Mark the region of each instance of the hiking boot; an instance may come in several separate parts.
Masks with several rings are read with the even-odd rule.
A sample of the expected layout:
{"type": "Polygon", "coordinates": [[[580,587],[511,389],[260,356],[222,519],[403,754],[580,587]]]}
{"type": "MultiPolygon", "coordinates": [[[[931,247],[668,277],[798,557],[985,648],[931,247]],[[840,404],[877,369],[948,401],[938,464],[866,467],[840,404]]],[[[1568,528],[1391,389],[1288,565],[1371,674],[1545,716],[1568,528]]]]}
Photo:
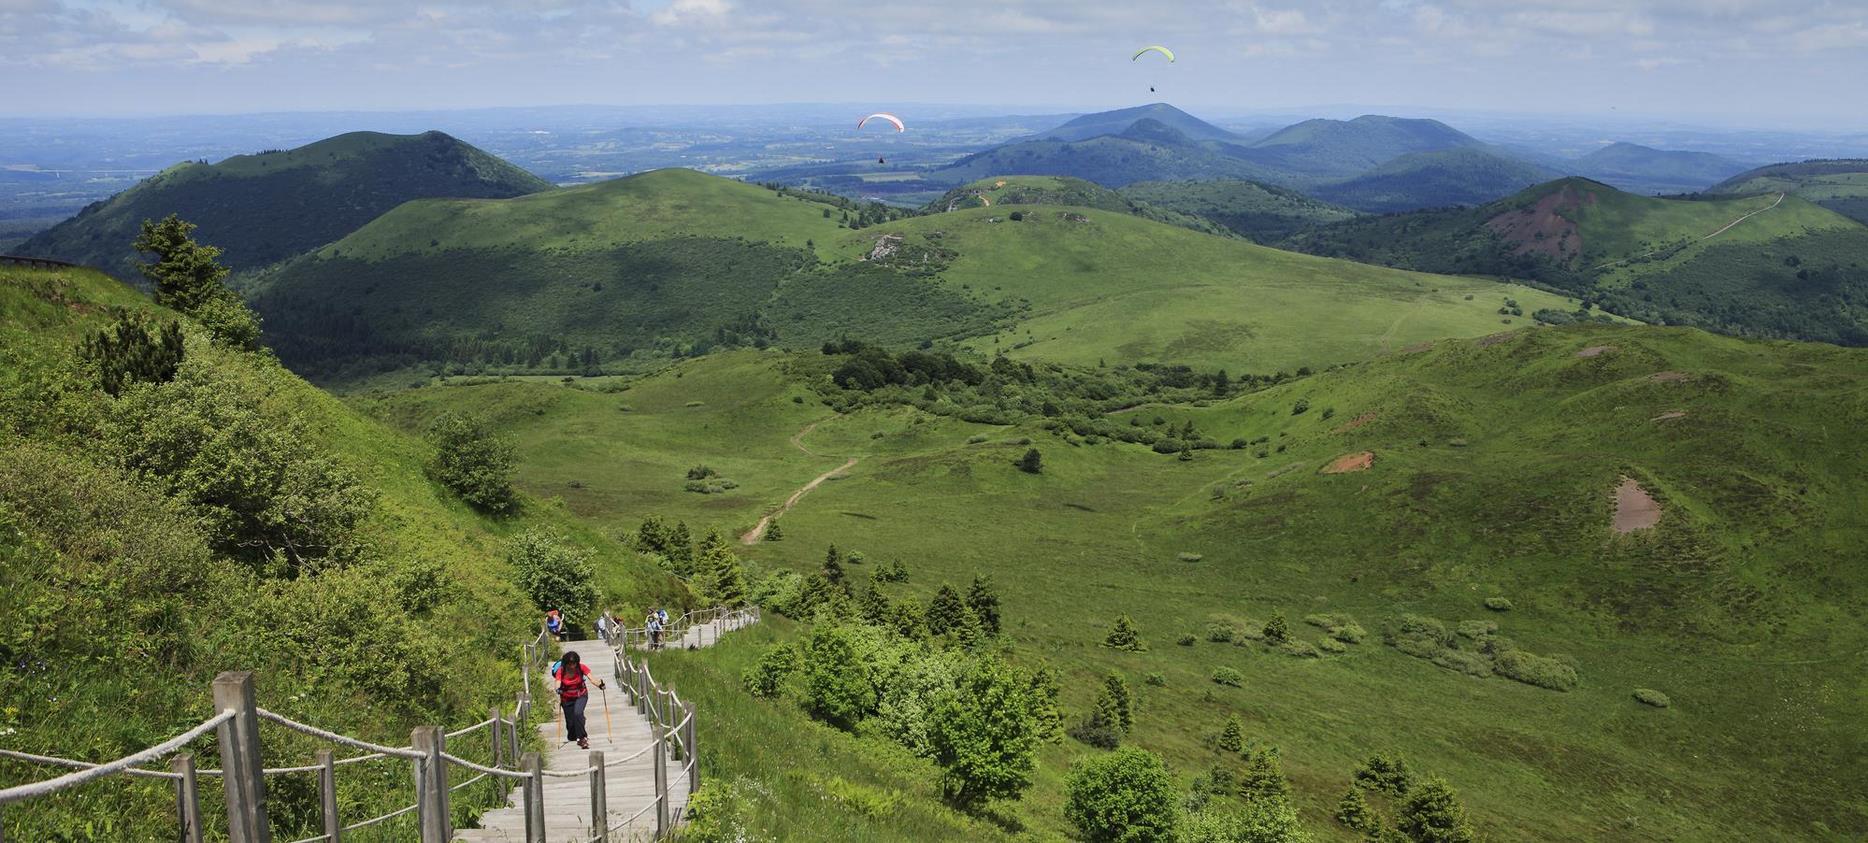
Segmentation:
{"type": "Polygon", "coordinates": [[[581,738],[577,741],[579,748],[587,750],[589,749],[589,743],[587,738],[581,738]]]}

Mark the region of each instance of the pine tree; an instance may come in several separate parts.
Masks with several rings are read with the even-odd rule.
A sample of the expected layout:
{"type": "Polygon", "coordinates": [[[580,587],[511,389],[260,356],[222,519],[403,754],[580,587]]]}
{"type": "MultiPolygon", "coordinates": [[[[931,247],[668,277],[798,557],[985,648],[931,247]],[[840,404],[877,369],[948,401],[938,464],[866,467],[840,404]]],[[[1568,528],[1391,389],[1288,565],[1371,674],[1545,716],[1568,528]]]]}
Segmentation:
{"type": "Polygon", "coordinates": [[[1339,801],[1335,815],[1336,820],[1349,829],[1367,834],[1372,834],[1379,829],[1379,824],[1360,788],[1352,785],[1339,801]]]}
{"type": "Polygon", "coordinates": [[[711,531],[704,539],[695,564],[695,578],[702,594],[719,605],[734,607],[743,606],[746,601],[746,588],[743,570],[739,561],[718,531],[711,531]]]}
{"type": "Polygon", "coordinates": [[[829,546],[823,566],[822,572],[825,578],[832,586],[845,587],[845,574],[842,559],[842,555],[834,544],[829,546]]]}
{"type": "Polygon", "coordinates": [[[946,634],[954,629],[961,621],[962,616],[968,611],[951,585],[943,583],[928,608],[926,619],[927,628],[930,634],[937,636],[946,634]]]}
{"type": "Polygon", "coordinates": [[[1470,843],[1476,838],[1464,810],[1455,793],[1445,781],[1434,777],[1412,790],[1399,810],[1398,829],[1416,843],[1470,843]]]}
{"type": "Polygon", "coordinates": [[[1251,801],[1288,798],[1290,791],[1289,782],[1282,770],[1278,752],[1275,748],[1257,748],[1246,751],[1246,768],[1240,779],[1239,792],[1241,797],[1251,801]]]}
{"type": "Polygon", "coordinates": [[[216,343],[231,348],[249,350],[257,348],[260,334],[260,321],[240,297],[223,284],[230,270],[218,263],[220,248],[197,243],[192,236],[197,226],[171,214],[159,222],[145,220],[133,245],[136,250],[154,255],[155,259],[138,267],[154,288],[157,303],[191,316],[205,327],[216,343]]]}
{"type": "Polygon", "coordinates": [[[1103,708],[1106,699],[1112,720],[1124,735],[1131,732],[1133,727],[1132,706],[1132,696],[1126,682],[1120,674],[1112,671],[1105,676],[1103,693],[1098,702],[1098,707],[1103,708]]]}
{"type": "Polygon", "coordinates": [[[1040,739],[1046,742],[1056,742],[1062,739],[1062,713],[1058,703],[1061,690],[1054,670],[1047,665],[1041,665],[1029,676],[1029,696],[1033,709],[1032,713],[1039,725],[1040,739]]]}
{"type": "Polygon", "coordinates": [[[1239,752],[1243,750],[1244,744],[1244,739],[1242,723],[1235,715],[1228,718],[1223,729],[1218,738],[1217,745],[1218,749],[1225,752],[1239,752]]]}
{"type": "Polygon", "coordinates": [[[1412,785],[1412,778],[1405,761],[1398,757],[1379,753],[1370,758],[1363,766],[1354,773],[1354,784],[1359,787],[1370,788],[1398,797],[1406,795],[1412,785]]]}
{"type": "Polygon", "coordinates": [[[678,522],[667,535],[667,543],[665,553],[673,565],[676,574],[684,577],[694,575],[695,552],[691,534],[685,521],[678,522]]]}
{"type": "Polygon", "coordinates": [[[858,608],[865,622],[877,626],[888,626],[892,617],[892,608],[888,599],[878,588],[871,584],[858,597],[858,608]]]}
{"type": "Polygon", "coordinates": [[[184,342],[179,323],[172,321],[158,329],[142,311],[132,311],[109,328],[87,337],[79,352],[96,374],[100,385],[107,394],[117,397],[133,383],[164,383],[172,380],[184,356],[184,342]]]}
{"type": "Polygon", "coordinates": [[[768,528],[763,537],[764,541],[774,542],[781,541],[783,537],[782,529],[779,522],[776,520],[771,521],[768,528]]]}
{"type": "Polygon", "coordinates": [[[659,516],[649,515],[635,534],[635,545],[638,550],[648,553],[658,553],[667,557],[670,543],[670,529],[659,516]]]}
{"type": "Polygon", "coordinates": [[[1289,631],[1287,622],[1281,613],[1274,614],[1263,629],[1263,636],[1268,644],[1282,644],[1289,640],[1289,631]]]}
{"type": "Polygon", "coordinates": [[[1121,614],[1117,618],[1105,639],[1104,645],[1115,649],[1133,651],[1140,651],[1145,649],[1133,620],[1126,614],[1121,614]]]}
{"type": "Polygon", "coordinates": [[[1037,448],[1029,448],[1017,463],[1018,468],[1024,472],[1032,474],[1042,474],[1042,457],[1037,448]]]}
{"type": "Polygon", "coordinates": [[[981,627],[988,635],[999,635],[1001,627],[1000,601],[988,578],[976,574],[966,599],[966,603],[978,620],[981,627]]]}

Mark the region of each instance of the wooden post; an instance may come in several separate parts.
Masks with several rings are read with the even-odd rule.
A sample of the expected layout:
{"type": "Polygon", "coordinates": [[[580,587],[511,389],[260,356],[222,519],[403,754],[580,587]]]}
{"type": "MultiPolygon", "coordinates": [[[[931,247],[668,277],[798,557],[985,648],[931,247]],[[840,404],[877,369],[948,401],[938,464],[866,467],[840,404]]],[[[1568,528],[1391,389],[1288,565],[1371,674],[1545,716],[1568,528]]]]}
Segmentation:
{"type": "Polygon", "coordinates": [[[451,837],[451,822],[446,763],[442,758],[445,736],[437,726],[420,726],[411,731],[411,747],[425,756],[415,762],[418,812],[422,843],[448,843],[451,837]]]}
{"type": "Polygon", "coordinates": [[[604,754],[600,751],[589,752],[590,792],[593,828],[593,839],[599,843],[609,843],[607,800],[604,763],[604,754]]]}
{"type": "Polygon", "coordinates": [[[332,750],[318,750],[318,797],[325,810],[325,842],[338,843],[338,837],[344,836],[344,817],[338,814],[338,762],[332,750]]]}
{"type": "Polygon", "coordinates": [[[525,823],[527,843],[546,843],[546,832],[544,814],[544,780],[541,758],[537,752],[526,752],[523,757],[521,763],[523,771],[528,774],[524,792],[525,823]]]}
{"type": "Polygon", "coordinates": [[[252,675],[251,671],[230,671],[219,674],[213,681],[213,700],[217,711],[233,710],[236,714],[217,728],[217,737],[220,747],[230,843],[270,843],[271,838],[266,806],[266,795],[252,675]]]}
{"type": "MultiPolygon", "coordinates": [[[[496,705],[492,710],[489,737],[491,766],[497,769],[505,769],[505,749],[502,717],[499,709],[496,705]]],[[[498,776],[491,776],[498,801],[503,803],[506,799],[507,789],[504,777],[498,776]]]]}
{"type": "Polygon", "coordinates": [[[696,741],[697,727],[694,702],[684,702],[686,721],[684,743],[687,753],[690,757],[688,794],[692,795],[700,790],[700,769],[698,761],[698,750],[696,741]]]}
{"type": "Polygon", "coordinates": [[[176,783],[177,813],[180,826],[180,838],[183,843],[202,843],[203,833],[200,818],[200,807],[194,754],[183,752],[171,757],[171,770],[181,777],[176,783]]]}
{"type": "Polygon", "coordinates": [[[655,738],[653,747],[650,753],[653,757],[653,776],[656,798],[656,831],[655,836],[656,840],[666,839],[670,831],[666,749],[667,729],[656,722],[652,727],[655,738]]]}

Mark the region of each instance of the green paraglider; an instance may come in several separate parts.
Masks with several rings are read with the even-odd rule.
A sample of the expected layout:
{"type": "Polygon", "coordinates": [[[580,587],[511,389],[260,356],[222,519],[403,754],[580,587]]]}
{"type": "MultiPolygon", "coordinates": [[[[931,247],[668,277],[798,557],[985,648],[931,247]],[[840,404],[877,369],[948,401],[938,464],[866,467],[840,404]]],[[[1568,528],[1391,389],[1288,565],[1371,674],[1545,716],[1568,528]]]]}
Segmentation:
{"type": "Polygon", "coordinates": [[[1138,61],[1142,56],[1152,52],[1157,52],[1165,56],[1170,63],[1174,63],[1176,60],[1175,54],[1167,47],[1159,45],[1151,45],[1141,49],[1134,54],[1131,61],[1138,61]]]}

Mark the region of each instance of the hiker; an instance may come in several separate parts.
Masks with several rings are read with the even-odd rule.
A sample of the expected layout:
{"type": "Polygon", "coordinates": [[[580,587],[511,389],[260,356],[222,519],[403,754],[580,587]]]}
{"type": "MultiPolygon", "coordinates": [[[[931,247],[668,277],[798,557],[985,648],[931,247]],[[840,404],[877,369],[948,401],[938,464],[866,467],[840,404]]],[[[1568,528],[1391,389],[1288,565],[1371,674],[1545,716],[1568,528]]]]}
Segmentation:
{"type": "Polygon", "coordinates": [[[607,612],[601,612],[596,621],[596,626],[600,639],[607,643],[611,641],[611,624],[607,612]]]}
{"type": "MultiPolygon", "coordinates": [[[[587,680],[591,675],[590,667],[582,664],[579,654],[575,651],[567,651],[552,671],[552,677],[559,682],[556,689],[563,709],[566,726],[565,740],[575,740],[580,749],[588,749],[589,745],[585,722],[585,710],[588,698],[587,680]]],[[[595,677],[599,689],[605,689],[606,685],[601,677],[595,677]]]]}
{"type": "Polygon", "coordinates": [[[545,622],[548,632],[555,638],[562,641],[563,637],[564,626],[562,617],[557,609],[547,610],[545,622]]]}
{"type": "Polygon", "coordinates": [[[651,611],[646,620],[646,628],[650,637],[650,649],[655,650],[661,649],[661,640],[664,626],[657,611],[651,611]]]}
{"type": "Polygon", "coordinates": [[[669,624],[669,615],[665,608],[658,608],[655,610],[659,620],[664,628],[669,624]]]}

